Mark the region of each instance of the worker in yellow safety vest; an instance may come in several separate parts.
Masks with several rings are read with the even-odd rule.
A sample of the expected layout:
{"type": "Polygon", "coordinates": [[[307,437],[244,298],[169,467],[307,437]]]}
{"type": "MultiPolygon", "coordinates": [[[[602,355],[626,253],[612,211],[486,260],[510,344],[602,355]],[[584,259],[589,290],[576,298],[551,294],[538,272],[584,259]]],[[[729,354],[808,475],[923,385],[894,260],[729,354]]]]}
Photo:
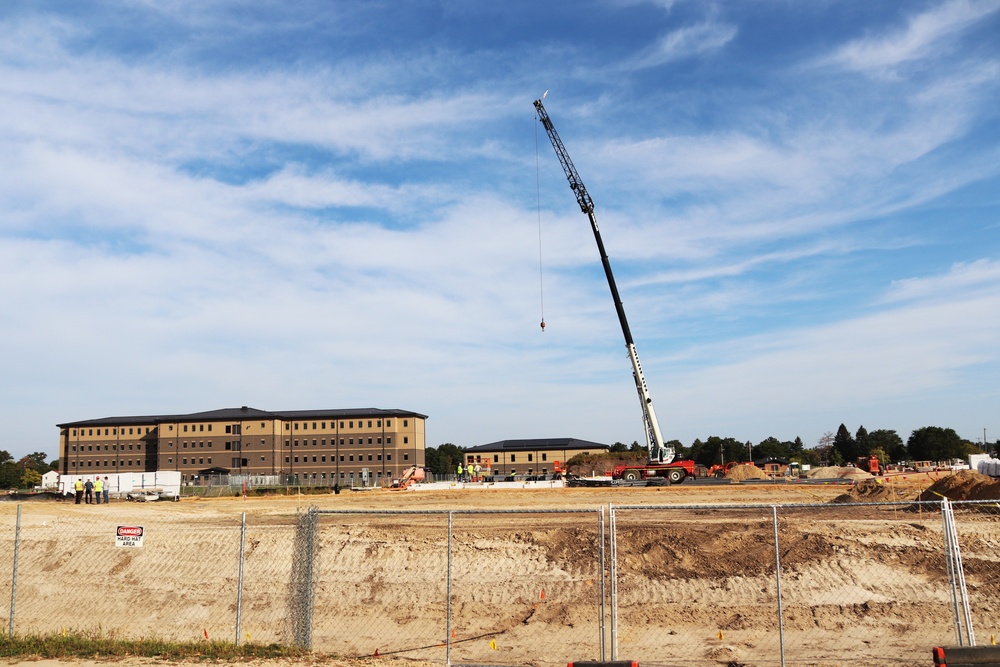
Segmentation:
{"type": "Polygon", "coordinates": [[[81,478],[78,478],[74,485],[75,495],[75,503],[80,504],[83,496],[84,488],[84,484],[81,478]]]}
{"type": "Polygon", "coordinates": [[[96,477],[94,483],[94,489],[96,504],[100,504],[101,502],[103,487],[102,481],[100,477],[96,477]]]}
{"type": "Polygon", "coordinates": [[[464,469],[465,471],[464,467],[460,462],[457,467],[457,481],[461,482],[462,480],[463,482],[464,469]]]}

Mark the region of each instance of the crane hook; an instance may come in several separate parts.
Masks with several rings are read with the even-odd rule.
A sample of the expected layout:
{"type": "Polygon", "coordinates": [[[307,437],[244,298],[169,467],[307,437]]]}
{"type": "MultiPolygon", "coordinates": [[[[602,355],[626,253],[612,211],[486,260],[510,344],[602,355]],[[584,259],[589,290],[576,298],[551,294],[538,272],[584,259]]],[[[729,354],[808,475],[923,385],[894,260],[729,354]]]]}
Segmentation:
{"type": "Polygon", "coordinates": [[[544,332],[546,324],[545,323],[544,319],[542,319],[540,324],[541,328],[542,331],[544,332]]]}

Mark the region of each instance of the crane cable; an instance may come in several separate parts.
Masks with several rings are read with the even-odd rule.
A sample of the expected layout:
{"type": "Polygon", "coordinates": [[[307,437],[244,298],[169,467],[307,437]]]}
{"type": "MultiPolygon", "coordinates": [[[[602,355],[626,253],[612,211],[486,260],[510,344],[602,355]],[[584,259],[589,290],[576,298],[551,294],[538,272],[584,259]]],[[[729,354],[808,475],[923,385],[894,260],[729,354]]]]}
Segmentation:
{"type": "Polygon", "coordinates": [[[538,123],[535,123],[536,172],[536,195],[537,207],[538,229],[539,263],[540,306],[541,316],[540,326],[543,333],[546,325],[544,315],[544,288],[542,258],[542,230],[541,217],[540,194],[540,169],[538,133],[538,123]]]}

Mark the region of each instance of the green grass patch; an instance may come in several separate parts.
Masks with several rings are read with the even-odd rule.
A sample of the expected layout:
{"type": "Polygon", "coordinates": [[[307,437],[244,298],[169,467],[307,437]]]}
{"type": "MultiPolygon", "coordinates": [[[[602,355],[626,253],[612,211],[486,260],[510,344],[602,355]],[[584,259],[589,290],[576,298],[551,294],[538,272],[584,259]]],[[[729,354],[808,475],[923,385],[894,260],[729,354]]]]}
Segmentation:
{"type": "Polygon", "coordinates": [[[113,659],[133,656],[175,660],[232,661],[279,658],[299,658],[311,655],[307,650],[275,644],[242,643],[238,646],[233,643],[220,641],[174,642],[153,638],[127,639],[99,636],[98,632],[88,633],[68,633],[42,636],[30,635],[0,638],[0,658],[71,659],[113,659]]]}

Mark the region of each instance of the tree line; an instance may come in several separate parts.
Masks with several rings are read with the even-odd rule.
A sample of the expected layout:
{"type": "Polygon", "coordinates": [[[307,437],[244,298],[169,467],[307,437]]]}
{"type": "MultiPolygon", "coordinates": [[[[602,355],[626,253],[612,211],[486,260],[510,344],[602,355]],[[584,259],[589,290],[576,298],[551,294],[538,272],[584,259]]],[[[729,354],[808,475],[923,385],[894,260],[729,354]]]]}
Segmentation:
{"type": "MultiPolygon", "coordinates": [[[[910,461],[947,461],[953,459],[965,459],[969,454],[984,453],[983,446],[962,438],[951,428],[929,426],[913,430],[905,442],[894,429],[878,429],[870,432],[861,425],[853,435],[845,425],[841,424],[836,432],[826,432],[814,447],[806,447],[800,437],[783,441],[771,436],[756,444],[730,437],[711,436],[704,440],[697,439],[689,446],[684,446],[678,439],[668,442],[676,449],[676,459],[691,459],[705,467],[732,461],[751,461],[771,458],[782,459],[814,467],[830,465],[837,466],[856,462],[859,457],[877,456],[882,466],[910,461]]],[[[454,473],[460,463],[464,463],[466,449],[449,442],[435,447],[426,448],[426,468],[437,476],[454,473]]],[[[637,460],[646,456],[646,447],[634,441],[630,446],[617,441],[608,450],[613,455],[632,454],[637,460]]],[[[989,452],[1000,451],[1000,439],[993,443],[983,443],[989,452]]]]}
{"type": "Polygon", "coordinates": [[[0,450],[0,489],[29,489],[40,484],[43,474],[51,470],[57,469],[58,461],[46,462],[47,455],[43,452],[35,452],[16,461],[7,450],[0,450]]]}

